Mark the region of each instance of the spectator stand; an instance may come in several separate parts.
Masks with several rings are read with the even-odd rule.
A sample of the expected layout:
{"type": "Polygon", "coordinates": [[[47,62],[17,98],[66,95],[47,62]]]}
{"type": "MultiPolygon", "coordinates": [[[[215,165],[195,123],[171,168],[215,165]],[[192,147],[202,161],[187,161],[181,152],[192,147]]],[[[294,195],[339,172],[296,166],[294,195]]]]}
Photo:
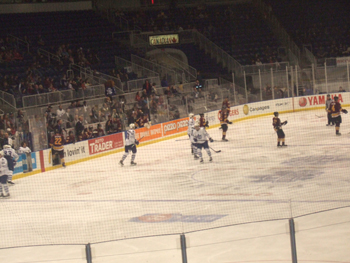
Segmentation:
{"type": "Polygon", "coordinates": [[[177,72],[176,71],[167,67],[150,61],[135,55],[131,55],[131,62],[148,69],[154,72],[157,72],[162,79],[167,80],[168,84],[173,85],[178,82],[182,80],[182,73],[177,72]]]}

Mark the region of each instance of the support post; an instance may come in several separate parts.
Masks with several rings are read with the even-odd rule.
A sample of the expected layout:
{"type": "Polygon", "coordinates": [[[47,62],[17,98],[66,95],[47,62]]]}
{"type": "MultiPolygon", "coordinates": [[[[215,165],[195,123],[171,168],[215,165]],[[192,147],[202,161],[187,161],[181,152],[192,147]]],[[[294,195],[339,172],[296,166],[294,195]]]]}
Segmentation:
{"type": "Polygon", "coordinates": [[[85,248],[86,256],[87,263],[92,263],[92,261],[91,248],[90,243],[88,243],[85,248]]]}
{"type": "Polygon", "coordinates": [[[182,261],[183,263],[187,263],[187,259],[186,244],[186,238],[184,234],[181,234],[180,237],[181,247],[182,257],[182,261]]]}
{"type": "Polygon", "coordinates": [[[290,218],[289,221],[290,239],[291,245],[292,263],[297,263],[297,256],[296,245],[295,232],[295,228],[294,219],[292,218],[290,218]]]}

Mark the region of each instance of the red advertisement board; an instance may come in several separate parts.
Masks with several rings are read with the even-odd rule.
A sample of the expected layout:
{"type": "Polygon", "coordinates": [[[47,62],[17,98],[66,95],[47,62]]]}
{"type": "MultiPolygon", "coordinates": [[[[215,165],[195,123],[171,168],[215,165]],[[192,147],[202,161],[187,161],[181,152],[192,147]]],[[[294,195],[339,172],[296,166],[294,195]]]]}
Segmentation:
{"type": "Polygon", "coordinates": [[[179,133],[182,132],[187,131],[189,118],[185,118],[181,119],[175,120],[168,122],[162,124],[163,130],[163,136],[166,136],[179,133]]]}
{"type": "Polygon", "coordinates": [[[100,153],[111,150],[120,148],[124,146],[123,137],[123,133],[116,133],[118,134],[114,134],[89,140],[88,142],[89,148],[89,154],[91,155],[100,153]]]}
{"type": "Polygon", "coordinates": [[[140,140],[142,138],[141,142],[143,142],[159,138],[163,137],[162,136],[162,128],[161,124],[155,124],[157,125],[153,125],[149,128],[144,127],[135,130],[135,136],[137,140],[140,140]]]}

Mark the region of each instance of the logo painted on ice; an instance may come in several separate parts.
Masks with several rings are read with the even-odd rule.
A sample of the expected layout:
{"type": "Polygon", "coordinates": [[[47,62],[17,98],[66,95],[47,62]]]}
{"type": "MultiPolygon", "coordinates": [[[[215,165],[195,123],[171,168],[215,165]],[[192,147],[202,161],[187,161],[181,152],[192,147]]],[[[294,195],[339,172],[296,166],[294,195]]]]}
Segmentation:
{"type": "Polygon", "coordinates": [[[131,218],[129,221],[133,222],[146,223],[167,223],[180,222],[195,223],[208,222],[212,222],[222,218],[223,217],[228,216],[226,215],[193,215],[171,214],[145,214],[145,215],[138,217],[131,218]]]}

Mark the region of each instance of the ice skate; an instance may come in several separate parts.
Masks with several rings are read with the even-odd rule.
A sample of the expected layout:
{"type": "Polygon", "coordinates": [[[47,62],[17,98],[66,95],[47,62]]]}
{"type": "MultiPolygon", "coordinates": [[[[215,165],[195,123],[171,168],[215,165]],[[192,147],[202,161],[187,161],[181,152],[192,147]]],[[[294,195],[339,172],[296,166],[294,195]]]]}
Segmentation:
{"type": "Polygon", "coordinates": [[[15,183],[12,181],[7,181],[8,184],[14,185],[15,183]]]}
{"type": "Polygon", "coordinates": [[[203,158],[200,158],[200,163],[203,163],[203,158]]]}
{"type": "Polygon", "coordinates": [[[336,133],[337,136],[341,136],[341,133],[337,132],[339,133],[336,133]]]}
{"type": "Polygon", "coordinates": [[[138,164],[132,161],[131,162],[131,166],[134,166],[138,164]]]}
{"type": "Polygon", "coordinates": [[[200,158],[196,155],[194,155],[194,159],[196,160],[200,158]]]}
{"type": "Polygon", "coordinates": [[[64,161],[62,164],[62,168],[63,166],[65,169],[66,166],[64,161]]]}
{"type": "Polygon", "coordinates": [[[10,197],[10,193],[9,193],[5,195],[2,195],[3,198],[9,198],[10,197]]]}
{"type": "Polygon", "coordinates": [[[122,166],[124,165],[123,162],[123,160],[120,160],[119,164],[122,166]]]}
{"type": "Polygon", "coordinates": [[[226,138],[222,138],[222,141],[227,142],[228,140],[226,138]]]}
{"type": "Polygon", "coordinates": [[[212,162],[212,157],[210,157],[209,160],[209,162],[212,162]]]}

